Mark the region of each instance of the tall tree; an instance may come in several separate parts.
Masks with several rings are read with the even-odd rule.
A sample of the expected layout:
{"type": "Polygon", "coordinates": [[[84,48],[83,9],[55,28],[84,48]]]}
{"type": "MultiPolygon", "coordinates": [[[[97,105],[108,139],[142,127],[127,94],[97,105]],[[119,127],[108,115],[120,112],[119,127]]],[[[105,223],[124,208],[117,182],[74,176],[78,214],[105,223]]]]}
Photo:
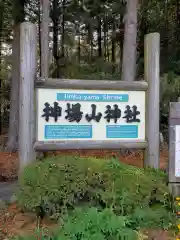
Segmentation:
{"type": "Polygon", "coordinates": [[[16,151],[18,146],[18,135],[19,113],[19,95],[20,73],[20,28],[19,24],[23,22],[25,19],[25,8],[26,0],[13,0],[13,18],[14,22],[13,33],[13,37],[12,58],[12,79],[11,83],[10,104],[10,110],[8,138],[8,140],[5,151],[11,152],[16,151]]]}
{"type": "Polygon", "coordinates": [[[136,69],[136,50],[137,30],[137,14],[138,0],[127,0],[126,9],[126,13],[124,18],[125,24],[124,36],[123,53],[122,72],[122,80],[129,81],[134,81],[135,79],[136,73],[135,75],[136,69]]]}
{"type": "Polygon", "coordinates": [[[97,39],[98,43],[98,57],[101,58],[102,56],[102,48],[101,44],[102,38],[102,27],[101,29],[102,25],[102,21],[100,16],[97,16],[97,35],[98,41],[97,39]]]}
{"type": "MultiPolygon", "coordinates": [[[[1,93],[2,87],[2,81],[1,77],[2,73],[1,75],[2,63],[2,54],[1,56],[2,50],[2,43],[3,43],[2,39],[2,35],[4,24],[3,25],[4,15],[3,17],[4,11],[4,3],[2,0],[0,3],[0,31],[1,29],[0,34],[0,94],[3,94],[1,93]]],[[[2,106],[1,108],[2,103],[0,103],[0,135],[2,132],[2,121],[3,123],[2,118],[2,106]]]]}
{"type": "Polygon", "coordinates": [[[59,60],[60,56],[59,55],[58,42],[59,30],[58,32],[59,22],[59,13],[58,0],[53,0],[52,14],[51,19],[52,17],[53,27],[53,56],[55,60],[57,70],[56,72],[56,76],[53,77],[59,78],[60,77],[59,70],[59,60]]]}

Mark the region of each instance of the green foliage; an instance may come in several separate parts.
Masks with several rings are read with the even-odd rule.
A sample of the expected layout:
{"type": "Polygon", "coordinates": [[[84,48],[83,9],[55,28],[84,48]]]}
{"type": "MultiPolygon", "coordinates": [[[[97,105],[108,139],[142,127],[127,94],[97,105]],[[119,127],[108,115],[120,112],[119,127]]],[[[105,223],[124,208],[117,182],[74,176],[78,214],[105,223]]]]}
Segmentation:
{"type": "Polygon", "coordinates": [[[167,129],[168,127],[169,109],[169,103],[172,102],[176,102],[178,98],[180,95],[180,77],[176,75],[172,72],[168,73],[170,74],[166,74],[161,78],[161,82],[160,101],[160,113],[161,129],[163,132],[163,129],[167,129]]]}
{"type": "Polygon", "coordinates": [[[116,216],[112,209],[105,209],[99,212],[95,207],[88,208],[82,207],[84,208],[77,208],[69,214],[64,216],[61,221],[60,225],[53,234],[49,234],[42,230],[37,231],[33,236],[19,237],[14,240],[33,240],[37,239],[42,240],[70,240],[68,239],[77,240],[111,240],[109,239],[116,240],[122,239],[133,240],[141,239],[140,236],[139,228],[145,229],[146,228],[152,227],[156,228],[157,226],[160,227],[159,223],[163,223],[161,227],[166,225],[167,230],[170,226],[171,228],[171,223],[174,219],[171,218],[165,210],[159,209],[153,210],[149,208],[145,209],[137,208],[134,213],[128,216],[116,216]]]}
{"type": "MultiPolygon", "coordinates": [[[[90,158],[82,158],[70,156],[63,156],[46,159],[42,162],[35,163],[27,167],[20,178],[20,186],[17,194],[19,206],[27,210],[36,211],[37,207],[41,207],[45,213],[54,218],[58,218],[64,214],[80,206],[95,207],[99,210],[109,208],[113,210],[116,215],[120,216],[129,216],[136,213],[137,209],[143,209],[159,207],[159,213],[162,218],[159,217],[159,226],[163,227],[167,227],[167,221],[171,221],[174,217],[173,213],[174,209],[165,181],[167,181],[167,177],[163,172],[149,169],[139,169],[135,167],[125,165],[116,161],[90,158]],[[168,219],[164,224],[160,221],[164,218],[168,219]],[[172,213],[167,217],[170,210],[172,213]]],[[[134,224],[134,220],[128,219],[134,224]]],[[[135,220],[139,224],[139,220],[135,220]]]]}
{"type": "MultiPolygon", "coordinates": [[[[74,79],[93,80],[119,80],[120,78],[120,72],[114,70],[118,68],[117,64],[114,64],[106,62],[102,59],[98,59],[93,63],[85,63],[80,65],[79,63],[69,61],[64,68],[61,67],[60,71],[62,76],[65,78],[70,79],[74,79]]],[[[50,71],[51,73],[52,76],[57,70],[57,68],[53,68],[53,66],[52,65],[50,71]]]]}
{"type": "Polygon", "coordinates": [[[144,209],[137,207],[134,211],[132,215],[130,215],[129,219],[131,228],[135,228],[139,227],[143,229],[151,227],[152,228],[157,228],[157,226],[160,228],[165,229],[169,229],[173,227],[174,223],[174,219],[173,215],[164,208],[161,208],[157,203],[157,206],[155,206],[152,208],[148,207],[145,209],[144,209]]]}
{"type": "Polygon", "coordinates": [[[116,240],[124,239],[131,240],[138,240],[138,232],[127,227],[128,221],[127,217],[120,216],[116,216],[110,209],[106,209],[99,213],[96,208],[92,208],[86,209],[76,208],[71,215],[67,216],[63,218],[64,223],[52,234],[48,236],[48,235],[43,232],[42,233],[38,233],[34,236],[29,236],[16,238],[16,240],[33,240],[37,239],[42,240],[70,240],[68,239],[77,240],[111,240],[109,239],[116,240]]]}
{"type": "Polygon", "coordinates": [[[58,237],[63,240],[67,240],[71,239],[78,240],[107,240],[111,239],[116,240],[122,239],[135,240],[137,239],[137,232],[127,227],[128,219],[123,216],[118,216],[113,213],[110,209],[106,209],[99,213],[96,208],[89,208],[88,210],[82,209],[76,209],[72,215],[65,218],[65,222],[63,226],[59,231],[58,237]]]}

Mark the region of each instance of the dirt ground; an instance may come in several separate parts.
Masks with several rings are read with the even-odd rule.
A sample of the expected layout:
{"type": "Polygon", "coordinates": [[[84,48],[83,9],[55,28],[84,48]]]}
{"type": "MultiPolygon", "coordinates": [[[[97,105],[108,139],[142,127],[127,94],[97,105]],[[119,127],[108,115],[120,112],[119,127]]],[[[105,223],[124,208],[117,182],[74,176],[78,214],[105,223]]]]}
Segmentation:
{"type": "MultiPolygon", "coordinates": [[[[28,235],[32,235],[36,233],[37,227],[38,226],[36,216],[33,214],[27,213],[23,213],[17,208],[16,204],[13,204],[6,209],[1,211],[0,218],[0,240],[4,240],[9,238],[13,236],[28,235]]],[[[56,223],[49,221],[51,220],[44,219],[41,225],[41,228],[51,231],[52,230],[56,227],[56,223]]]]}
{"type": "Polygon", "coordinates": [[[18,168],[19,165],[18,160],[18,153],[10,153],[0,152],[0,181],[2,182],[7,181],[11,181],[17,178],[18,168]]]}
{"type": "MultiPolygon", "coordinates": [[[[92,156],[100,158],[112,157],[116,156],[121,161],[125,163],[139,167],[143,167],[143,151],[137,151],[130,154],[125,154],[123,155],[118,152],[113,152],[109,150],[67,150],[65,151],[61,151],[57,152],[47,153],[46,156],[53,155],[70,155],[72,154],[81,156],[85,157],[86,156],[92,156]]],[[[19,166],[18,159],[18,153],[10,153],[0,152],[0,181],[11,181],[17,178],[18,166],[19,166]]],[[[167,167],[168,159],[168,150],[166,146],[160,154],[160,167],[164,169],[168,168],[167,167]]]]}
{"type": "MultiPolygon", "coordinates": [[[[16,203],[3,210],[0,210],[0,240],[7,240],[9,236],[20,235],[25,234],[23,233],[29,234],[34,233],[35,229],[37,229],[37,221],[35,216],[31,214],[27,214],[21,213],[20,209],[17,208],[16,203]]],[[[143,152],[136,152],[129,154],[123,156],[116,152],[101,150],[92,151],[88,150],[88,151],[82,150],[84,151],[68,151],[54,152],[50,154],[45,155],[57,155],[59,154],[64,155],[75,154],[81,156],[92,156],[100,158],[111,157],[118,156],[119,160],[128,164],[135,165],[133,166],[143,167],[143,152]]],[[[6,153],[0,152],[0,181],[11,181],[17,178],[18,166],[18,153],[9,154],[11,153],[6,153]]],[[[163,240],[176,239],[174,238],[169,238],[167,231],[158,230],[160,231],[146,231],[147,238],[143,239],[156,240],[163,240]]],[[[168,161],[168,151],[166,147],[160,154],[160,164],[161,168],[166,169],[168,161]]],[[[43,222],[42,226],[51,230],[56,226],[53,222],[49,222],[46,218],[43,222]]]]}

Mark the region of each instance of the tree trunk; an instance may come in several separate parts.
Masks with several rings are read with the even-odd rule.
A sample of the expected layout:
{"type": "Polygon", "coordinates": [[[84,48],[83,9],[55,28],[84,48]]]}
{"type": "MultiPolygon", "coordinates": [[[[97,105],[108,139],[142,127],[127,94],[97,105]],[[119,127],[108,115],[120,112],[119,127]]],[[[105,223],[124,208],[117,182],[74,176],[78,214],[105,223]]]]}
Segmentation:
{"type": "Polygon", "coordinates": [[[64,49],[65,41],[65,0],[63,0],[62,5],[62,33],[61,38],[62,36],[61,43],[61,54],[63,58],[65,55],[64,49]]]}
{"type": "Polygon", "coordinates": [[[80,65],[81,57],[81,37],[80,28],[80,24],[79,22],[77,27],[78,29],[78,44],[77,48],[78,58],[78,62],[80,65]]]}
{"type": "Polygon", "coordinates": [[[138,68],[137,77],[139,78],[144,75],[144,61],[141,60],[144,59],[144,37],[148,32],[148,28],[147,17],[146,17],[148,14],[148,8],[143,6],[142,5],[143,10],[142,8],[142,15],[141,20],[139,24],[139,29],[141,29],[140,34],[139,32],[139,37],[138,48],[137,46],[138,50],[138,57],[137,55],[138,68]]]}
{"type": "Polygon", "coordinates": [[[135,80],[136,58],[136,48],[137,28],[137,8],[138,0],[127,0],[125,20],[125,29],[124,36],[123,53],[122,72],[122,80],[129,81],[131,82],[135,80]]]}
{"type": "Polygon", "coordinates": [[[42,47],[41,44],[41,2],[42,1],[38,0],[38,30],[39,40],[38,38],[39,46],[39,50],[40,60],[39,64],[40,68],[39,71],[41,77],[41,54],[42,56],[41,51],[42,50],[41,47],[42,47]]]}
{"type": "Polygon", "coordinates": [[[121,73],[122,73],[122,69],[123,55],[123,49],[124,33],[124,27],[123,16],[121,15],[119,15],[119,30],[118,41],[116,37],[116,42],[117,40],[119,44],[120,56],[120,64],[119,68],[121,73]]]}
{"type": "MultiPolygon", "coordinates": [[[[2,0],[0,3],[0,28],[1,29],[3,30],[4,24],[3,25],[4,19],[3,15],[4,11],[4,3],[2,0]]],[[[2,68],[2,57],[1,59],[2,55],[1,57],[2,49],[2,42],[3,44],[2,37],[2,31],[0,31],[0,72],[2,68]]],[[[1,104],[3,103],[0,103],[0,135],[2,132],[2,126],[3,122],[2,117],[3,119],[1,108],[2,110],[1,104]]],[[[2,87],[2,83],[1,74],[0,75],[0,94],[2,94],[1,91],[2,87]]]]}
{"type": "Polygon", "coordinates": [[[12,152],[17,151],[18,145],[18,135],[19,115],[19,94],[20,74],[20,29],[19,24],[24,21],[25,17],[25,9],[24,11],[25,4],[25,0],[14,0],[13,3],[13,9],[14,29],[14,36],[12,50],[12,81],[11,85],[10,102],[10,111],[9,124],[8,137],[8,141],[6,145],[5,151],[12,152]]]}
{"type": "Polygon", "coordinates": [[[102,57],[102,53],[101,42],[102,38],[101,25],[101,18],[99,17],[97,17],[98,23],[97,29],[98,41],[98,57],[101,58],[102,57]]]}
{"type": "Polygon", "coordinates": [[[49,45],[49,33],[50,15],[50,0],[41,0],[42,12],[41,30],[41,66],[41,77],[45,79],[49,76],[49,51],[48,53],[49,45]]]}
{"type": "MultiPolygon", "coordinates": [[[[163,30],[164,38],[163,36],[161,37],[165,40],[163,41],[164,43],[164,47],[163,51],[164,53],[162,57],[161,55],[161,62],[162,60],[163,58],[163,62],[162,66],[165,66],[165,71],[162,72],[165,72],[168,68],[169,62],[169,58],[166,57],[169,56],[170,51],[169,50],[169,20],[168,11],[169,7],[168,0],[166,0],[165,10],[164,15],[165,13],[165,17],[164,32],[163,30]]],[[[161,72],[163,68],[161,66],[161,72]]],[[[180,28],[180,25],[179,26],[180,28]]]]}
{"type": "Polygon", "coordinates": [[[176,0],[176,23],[177,29],[176,34],[177,38],[177,42],[179,42],[180,38],[180,4],[179,0],[176,0]]]}
{"type": "MultiPolygon", "coordinates": [[[[179,0],[176,0],[176,30],[175,34],[176,44],[176,60],[180,59],[179,58],[180,50],[180,4],[179,0]]],[[[178,73],[179,75],[179,70],[178,73]]]]}
{"type": "Polygon", "coordinates": [[[116,31],[115,26],[115,19],[113,19],[112,26],[112,49],[111,47],[112,55],[112,63],[115,64],[116,59],[115,61],[115,56],[116,48],[115,50],[116,44],[116,34],[115,29],[116,31]]]}
{"type": "Polygon", "coordinates": [[[89,61],[92,62],[93,54],[93,39],[92,28],[91,24],[88,24],[87,29],[88,27],[88,42],[90,46],[89,53],[89,61]]]}
{"type": "Polygon", "coordinates": [[[107,59],[107,31],[108,33],[107,26],[107,18],[105,15],[104,20],[104,30],[103,28],[104,32],[104,58],[106,62],[107,59]]]}
{"type": "Polygon", "coordinates": [[[18,132],[19,126],[18,128],[19,120],[19,93],[20,73],[20,26],[18,25],[14,27],[14,34],[12,50],[12,79],[11,83],[10,102],[10,111],[9,122],[8,141],[5,150],[5,151],[10,152],[12,152],[17,151],[18,145],[18,132]]]}
{"type": "Polygon", "coordinates": [[[53,3],[53,12],[52,16],[53,26],[53,55],[56,65],[56,69],[54,77],[59,78],[60,78],[60,73],[59,58],[60,58],[58,52],[58,32],[59,32],[58,30],[59,18],[57,10],[58,8],[58,0],[54,0],[53,3]]]}

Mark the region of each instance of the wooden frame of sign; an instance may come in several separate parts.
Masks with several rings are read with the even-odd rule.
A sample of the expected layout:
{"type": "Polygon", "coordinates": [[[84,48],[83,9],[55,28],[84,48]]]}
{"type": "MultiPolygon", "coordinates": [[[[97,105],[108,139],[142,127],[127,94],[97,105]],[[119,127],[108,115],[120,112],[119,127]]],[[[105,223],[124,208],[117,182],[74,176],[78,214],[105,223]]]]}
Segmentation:
{"type": "MultiPolygon", "coordinates": [[[[65,149],[96,149],[100,148],[109,149],[132,148],[141,149],[145,149],[145,158],[144,165],[159,168],[159,84],[160,81],[159,74],[160,35],[157,33],[148,34],[145,38],[145,81],[138,81],[134,82],[124,81],[82,80],[56,79],[51,79],[47,77],[48,73],[47,69],[48,65],[48,57],[44,57],[48,55],[47,40],[43,39],[46,44],[42,45],[44,54],[42,57],[42,78],[36,82],[36,71],[37,41],[36,26],[31,23],[22,23],[20,27],[20,37],[21,43],[20,56],[21,60],[20,71],[20,93],[19,116],[20,120],[19,129],[19,147],[20,169],[35,159],[35,151],[45,151],[65,149]],[[35,88],[58,89],[67,89],[102,90],[125,90],[138,92],[144,90],[146,97],[144,104],[146,105],[145,110],[146,114],[145,121],[145,139],[140,141],[136,139],[132,140],[119,140],[121,139],[110,141],[106,140],[98,141],[73,141],[69,140],[63,141],[37,141],[36,134],[36,123],[37,117],[35,113],[35,88]]],[[[47,23],[42,26],[47,28],[47,23]]]]}

